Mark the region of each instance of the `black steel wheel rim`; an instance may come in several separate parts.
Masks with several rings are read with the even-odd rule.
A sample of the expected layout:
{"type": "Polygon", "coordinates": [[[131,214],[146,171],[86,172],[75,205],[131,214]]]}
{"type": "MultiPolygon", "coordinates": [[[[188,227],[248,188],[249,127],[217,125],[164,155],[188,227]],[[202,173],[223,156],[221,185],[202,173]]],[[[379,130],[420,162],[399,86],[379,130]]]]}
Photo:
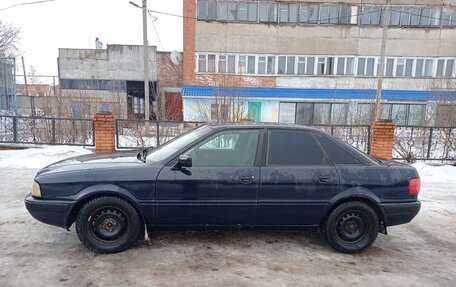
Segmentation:
{"type": "Polygon", "coordinates": [[[336,228],[336,233],[339,239],[348,243],[356,243],[362,240],[368,234],[369,228],[368,216],[364,212],[356,210],[357,211],[350,211],[346,212],[339,217],[337,221],[336,228]]]}
{"type": "Polygon", "coordinates": [[[117,208],[113,207],[105,207],[97,209],[93,212],[89,218],[89,224],[88,229],[91,235],[97,239],[103,241],[109,242],[116,241],[125,236],[129,227],[129,223],[128,218],[125,213],[121,210],[117,208]]]}

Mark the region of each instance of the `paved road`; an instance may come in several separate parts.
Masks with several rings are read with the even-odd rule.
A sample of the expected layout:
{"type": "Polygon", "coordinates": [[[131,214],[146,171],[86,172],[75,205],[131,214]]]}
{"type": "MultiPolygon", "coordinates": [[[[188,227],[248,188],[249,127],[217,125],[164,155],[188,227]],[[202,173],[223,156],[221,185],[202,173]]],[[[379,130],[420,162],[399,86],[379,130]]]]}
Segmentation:
{"type": "Polygon", "coordinates": [[[68,232],[62,229],[41,224],[30,217],[23,206],[23,198],[29,190],[36,170],[26,169],[0,169],[0,286],[246,286],[451,286],[455,286],[456,272],[456,189],[453,183],[423,184],[421,195],[423,210],[411,224],[390,228],[388,236],[380,235],[372,248],[362,254],[348,255],[335,253],[317,233],[249,231],[195,232],[163,232],[151,235],[151,240],[122,253],[110,255],[95,255],[87,250],[80,244],[74,231],[68,232]]]}

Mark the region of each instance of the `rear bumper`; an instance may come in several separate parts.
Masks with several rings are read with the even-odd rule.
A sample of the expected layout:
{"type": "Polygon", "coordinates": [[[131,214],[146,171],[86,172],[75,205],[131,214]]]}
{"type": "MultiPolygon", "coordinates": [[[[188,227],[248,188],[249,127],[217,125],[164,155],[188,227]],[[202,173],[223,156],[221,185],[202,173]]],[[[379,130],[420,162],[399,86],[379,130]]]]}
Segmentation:
{"type": "Polygon", "coordinates": [[[390,226],[402,224],[410,222],[418,213],[421,207],[421,201],[415,201],[417,202],[399,203],[387,203],[381,204],[382,209],[383,208],[385,215],[386,226],[390,226]]]}
{"type": "Polygon", "coordinates": [[[33,197],[29,194],[25,199],[25,204],[26,208],[31,215],[36,219],[41,222],[48,224],[65,228],[67,227],[67,223],[66,223],[69,213],[74,202],[67,201],[49,200],[37,199],[33,197]]]}

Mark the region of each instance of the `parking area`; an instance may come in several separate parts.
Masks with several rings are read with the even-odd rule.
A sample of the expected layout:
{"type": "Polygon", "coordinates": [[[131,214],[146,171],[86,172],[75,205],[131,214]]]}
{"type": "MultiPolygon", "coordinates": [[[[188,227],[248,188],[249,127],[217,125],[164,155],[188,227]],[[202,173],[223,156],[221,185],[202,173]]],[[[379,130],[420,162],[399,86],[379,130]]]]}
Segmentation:
{"type": "Polygon", "coordinates": [[[36,170],[0,168],[0,286],[351,286],[453,286],[456,278],[456,186],[454,181],[442,182],[423,182],[420,198],[423,203],[422,210],[412,223],[390,228],[388,237],[380,234],[373,247],[363,253],[355,255],[340,254],[330,248],[318,233],[305,232],[251,231],[164,232],[152,234],[150,240],[120,254],[96,255],[84,248],[80,243],[74,230],[68,232],[63,229],[42,224],[33,219],[27,212],[23,204],[23,198],[29,191],[36,170]]]}

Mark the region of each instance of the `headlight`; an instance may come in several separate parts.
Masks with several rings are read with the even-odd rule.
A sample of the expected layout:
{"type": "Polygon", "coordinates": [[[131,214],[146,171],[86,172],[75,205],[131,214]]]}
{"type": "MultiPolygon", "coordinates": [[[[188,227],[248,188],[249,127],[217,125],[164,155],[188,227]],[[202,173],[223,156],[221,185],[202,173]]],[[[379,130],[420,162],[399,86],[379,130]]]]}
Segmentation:
{"type": "Polygon", "coordinates": [[[32,187],[32,196],[35,197],[41,197],[41,192],[40,187],[38,183],[34,181],[32,187]]]}

